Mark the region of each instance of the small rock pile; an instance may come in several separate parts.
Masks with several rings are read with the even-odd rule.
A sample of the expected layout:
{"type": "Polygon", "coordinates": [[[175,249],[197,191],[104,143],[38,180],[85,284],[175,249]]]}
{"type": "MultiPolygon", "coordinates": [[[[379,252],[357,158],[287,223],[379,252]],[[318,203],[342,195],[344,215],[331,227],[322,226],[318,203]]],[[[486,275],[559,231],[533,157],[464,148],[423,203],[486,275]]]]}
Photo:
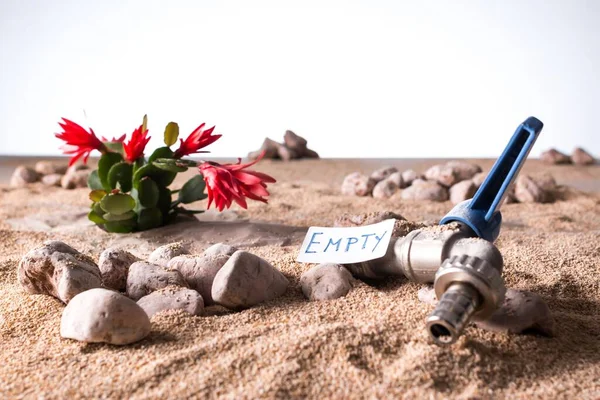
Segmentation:
{"type": "Polygon", "coordinates": [[[101,342],[120,345],[136,342],[147,336],[151,330],[150,318],[157,313],[166,310],[181,310],[192,315],[204,315],[205,306],[217,304],[233,310],[244,309],[275,298],[285,293],[289,284],[287,278],[267,261],[255,255],[224,244],[217,244],[206,249],[202,255],[190,255],[186,248],[178,243],[159,247],[144,262],[123,249],[106,249],[100,256],[98,264],[92,259],[60,241],[47,241],[44,245],[29,252],[22,258],[18,268],[18,281],[28,293],[52,295],[66,304],[61,320],[61,336],[85,342],[101,342]]]}
{"type": "MultiPolygon", "coordinates": [[[[450,200],[454,205],[473,197],[487,176],[478,165],[462,161],[451,161],[445,164],[434,165],[421,175],[413,170],[407,170],[401,173],[398,169],[392,166],[383,167],[375,171],[369,176],[356,172],[346,176],[341,187],[341,192],[346,195],[365,196],[371,196],[378,199],[387,199],[400,192],[400,197],[405,200],[430,201],[442,202],[450,200]]],[[[513,203],[517,202],[526,203],[535,202],[540,203],[553,202],[556,198],[555,194],[557,186],[553,177],[547,173],[539,176],[520,175],[510,189],[506,197],[506,203],[513,203]]]]}
{"type": "Polygon", "coordinates": [[[59,186],[65,189],[73,189],[81,187],[87,187],[87,183],[91,170],[88,166],[81,164],[74,165],[69,167],[65,164],[56,163],[48,161],[40,161],[36,163],[34,168],[22,165],[17,167],[13,173],[10,182],[10,186],[15,187],[23,187],[29,184],[40,181],[47,186],[59,186]]]}
{"type": "Polygon", "coordinates": [[[540,159],[544,162],[548,164],[552,164],[559,165],[564,164],[587,165],[591,165],[595,163],[595,160],[593,156],[582,148],[580,147],[576,147],[570,156],[563,153],[553,148],[546,151],[541,154],[540,159]]]}
{"type": "Polygon", "coordinates": [[[260,149],[248,154],[248,159],[255,160],[264,151],[265,153],[264,158],[271,159],[280,159],[284,161],[289,161],[294,159],[309,158],[319,158],[318,153],[312,150],[307,147],[307,140],[290,130],[287,130],[284,135],[284,144],[280,143],[268,138],[265,139],[260,149]]]}

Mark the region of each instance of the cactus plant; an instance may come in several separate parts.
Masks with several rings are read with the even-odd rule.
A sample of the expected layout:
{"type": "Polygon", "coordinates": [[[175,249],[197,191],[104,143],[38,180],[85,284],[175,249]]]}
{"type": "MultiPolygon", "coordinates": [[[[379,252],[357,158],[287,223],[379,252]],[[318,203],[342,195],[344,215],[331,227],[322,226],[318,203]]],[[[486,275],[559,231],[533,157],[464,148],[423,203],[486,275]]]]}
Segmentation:
{"type": "Polygon", "coordinates": [[[88,219],[107,231],[121,233],[151,229],[173,222],[178,214],[196,214],[204,211],[185,209],[183,205],[209,198],[208,208],[214,200],[216,207],[220,210],[231,205],[233,200],[246,209],[245,197],[267,203],[266,182],[276,182],[271,176],[248,170],[240,171],[254,164],[220,164],[213,162],[197,162],[181,159],[187,155],[207,152],[200,150],[222,137],[213,134],[214,128],[204,129],[205,124],[201,124],[185,140],[180,139],[180,147],[176,151],[170,150],[179,137],[179,127],[174,121],[167,124],[164,133],[164,147],[157,148],[148,158],[144,157],[145,147],[149,140],[146,115],[142,124],[133,132],[129,141],[123,136],[117,139],[98,139],[92,129],[88,131],[71,121],[64,119],[60,125],[65,131],[55,135],[66,142],[64,153],[73,155],[70,165],[82,157],[84,162],[93,150],[102,152],[97,168],[89,176],[88,185],[91,190],[89,197],[92,202],[88,219]],[[177,191],[169,188],[178,173],[196,166],[204,172],[191,178],[177,191]]]}

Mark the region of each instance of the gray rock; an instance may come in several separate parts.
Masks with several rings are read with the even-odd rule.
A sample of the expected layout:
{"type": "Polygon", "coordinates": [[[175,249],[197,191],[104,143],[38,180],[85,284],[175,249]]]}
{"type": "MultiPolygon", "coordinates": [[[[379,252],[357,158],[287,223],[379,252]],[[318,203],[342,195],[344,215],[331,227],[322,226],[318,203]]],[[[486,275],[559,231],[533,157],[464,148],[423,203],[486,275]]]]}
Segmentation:
{"type": "Polygon", "coordinates": [[[403,186],[400,187],[403,188],[410,186],[414,181],[418,179],[422,179],[423,177],[422,175],[411,169],[410,169],[403,172],[402,175],[403,186]]]}
{"type": "Polygon", "coordinates": [[[425,178],[430,181],[434,181],[446,187],[450,187],[459,181],[455,171],[455,169],[447,165],[434,165],[425,172],[425,178]]]}
{"type": "Polygon", "coordinates": [[[425,181],[418,179],[413,182],[411,186],[403,190],[401,194],[401,198],[407,200],[419,200],[421,201],[426,200],[442,202],[448,200],[449,196],[448,189],[433,181],[425,181]]]}
{"type": "Polygon", "coordinates": [[[136,301],[152,292],[166,287],[170,285],[187,287],[186,283],[179,271],[175,270],[170,271],[160,266],[141,261],[132,264],[129,268],[127,279],[126,289],[128,297],[136,301]]]}
{"type": "Polygon", "coordinates": [[[247,308],[260,303],[271,300],[285,293],[289,283],[286,277],[278,270],[265,260],[253,254],[243,251],[236,251],[219,271],[214,280],[212,288],[212,298],[216,303],[231,309],[240,309],[247,308]]]}
{"type": "Polygon", "coordinates": [[[146,313],[150,318],[158,312],[169,310],[182,310],[192,315],[202,315],[204,312],[204,304],[202,296],[196,291],[191,289],[174,286],[168,286],[168,287],[155,291],[146,296],[142,297],[137,303],[146,313]]]}
{"type": "Polygon", "coordinates": [[[189,254],[189,249],[180,242],[176,242],[159,247],[153,251],[150,255],[148,259],[149,262],[163,267],[167,267],[169,261],[173,258],[180,255],[189,254]]]}
{"type": "Polygon", "coordinates": [[[20,261],[17,272],[18,281],[28,293],[37,294],[45,294],[53,296],[66,303],[78,294],[90,289],[101,287],[101,278],[99,269],[92,259],[60,241],[46,241],[44,245],[28,252],[20,261]]]}
{"type": "Polygon", "coordinates": [[[127,278],[130,266],[139,259],[127,251],[120,249],[109,248],[103,251],[100,255],[98,265],[101,274],[103,285],[105,287],[119,291],[125,291],[126,289],[127,278]]]}
{"type": "Polygon", "coordinates": [[[193,256],[185,255],[176,257],[171,260],[168,265],[168,269],[173,270],[178,270],[185,280],[189,287],[199,292],[204,300],[206,305],[210,305],[214,304],[211,293],[214,279],[218,272],[229,259],[231,255],[238,250],[231,246],[220,243],[210,247],[200,256],[193,256]]]}
{"type": "Polygon", "coordinates": [[[87,183],[89,176],[92,171],[82,165],[73,165],[67,169],[67,172],[63,176],[61,180],[61,186],[65,189],[69,189],[82,188],[87,187],[87,183]]]}
{"type": "Polygon", "coordinates": [[[358,172],[356,172],[346,176],[342,184],[341,190],[342,194],[347,195],[366,196],[371,194],[376,182],[367,176],[358,172]]]}
{"type": "Polygon", "coordinates": [[[477,190],[475,184],[470,180],[464,180],[452,186],[449,191],[450,200],[453,204],[457,204],[468,199],[472,198],[477,190]]]}
{"type": "Polygon", "coordinates": [[[41,181],[44,185],[49,186],[61,186],[61,183],[63,175],[57,174],[50,174],[42,177],[41,181]]]}
{"type": "Polygon", "coordinates": [[[391,219],[395,219],[394,229],[392,233],[393,238],[407,235],[411,231],[422,228],[423,224],[408,221],[402,216],[390,211],[378,211],[367,213],[358,214],[344,213],[335,219],[333,225],[335,227],[354,227],[374,224],[386,220],[391,219]]]}
{"type": "Polygon", "coordinates": [[[446,165],[452,168],[457,178],[458,182],[471,179],[478,173],[482,171],[481,167],[475,164],[464,161],[454,160],[456,161],[449,161],[446,165]]]}
{"type": "Polygon", "coordinates": [[[38,173],[32,168],[24,166],[18,166],[14,171],[11,177],[10,182],[10,186],[15,187],[23,187],[30,183],[33,183],[38,181],[40,177],[38,173]]]}
{"type": "Polygon", "coordinates": [[[531,177],[539,187],[548,192],[553,192],[557,187],[556,181],[553,176],[549,173],[545,172],[545,173],[533,175],[531,177]]]}
{"type": "Polygon", "coordinates": [[[518,202],[525,203],[543,203],[553,201],[552,195],[553,194],[545,190],[533,179],[530,176],[521,174],[517,179],[515,185],[515,197],[518,202]]]}
{"type": "Polygon", "coordinates": [[[61,320],[60,333],[62,337],[90,343],[106,343],[118,345],[123,345],[133,343],[145,338],[151,331],[151,323],[145,311],[133,301],[118,293],[106,289],[98,288],[78,294],[64,309],[61,320]]]}
{"type": "Polygon", "coordinates": [[[407,186],[408,185],[405,185],[402,177],[402,173],[398,172],[394,172],[387,178],[386,179],[395,183],[398,188],[403,188],[407,186]]]}
{"type": "Polygon", "coordinates": [[[540,154],[540,159],[544,162],[548,164],[570,164],[572,159],[568,156],[560,152],[555,149],[550,149],[540,154]]]}
{"type": "Polygon", "coordinates": [[[379,169],[373,172],[369,177],[377,183],[382,181],[386,179],[391,175],[396,172],[398,172],[397,168],[392,166],[387,166],[379,169]]]}
{"type": "Polygon", "coordinates": [[[472,181],[477,189],[482,185],[485,180],[487,176],[487,174],[482,172],[475,174],[472,179],[472,181]]]}
{"type": "Polygon", "coordinates": [[[305,149],[304,158],[309,158],[318,159],[320,158],[318,153],[315,151],[309,148],[305,149]]]}
{"type": "Polygon", "coordinates": [[[251,161],[257,159],[260,154],[264,151],[264,159],[273,159],[278,158],[278,150],[281,145],[275,141],[269,138],[266,138],[261,146],[259,150],[249,153],[248,157],[251,161]]]}
{"type": "Polygon", "coordinates": [[[389,179],[385,179],[377,183],[373,189],[372,194],[374,198],[383,199],[390,197],[397,192],[399,188],[397,184],[393,181],[389,179]]]}
{"type": "Polygon", "coordinates": [[[594,157],[583,149],[579,147],[572,152],[571,159],[574,164],[579,165],[591,165],[595,163],[595,161],[594,157]]]}
{"type": "Polygon", "coordinates": [[[58,163],[49,161],[38,161],[35,165],[35,170],[38,174],[45,175],[51,175],[55,174],[62,175],[66,173],[68,166],[67,164],[58,163]]]}
{"type": "Polygon", "coordinates": [[[307,140],[296,134],[292,130],[287,130],[284,135],[284,144],[289,148],[295,150],[300,157],[302,157],[306,151],[307,147],[307,140]]]}
{"type": "Polygon", "coordinates": [[[339,264],[325,263],[313,267],[301,275],[300,283],[302,291],[306,298],[318,301],[336,299],[344,296],[349,292],[352,287],[354,280],[351,274],[346,268],[339,264]]]}

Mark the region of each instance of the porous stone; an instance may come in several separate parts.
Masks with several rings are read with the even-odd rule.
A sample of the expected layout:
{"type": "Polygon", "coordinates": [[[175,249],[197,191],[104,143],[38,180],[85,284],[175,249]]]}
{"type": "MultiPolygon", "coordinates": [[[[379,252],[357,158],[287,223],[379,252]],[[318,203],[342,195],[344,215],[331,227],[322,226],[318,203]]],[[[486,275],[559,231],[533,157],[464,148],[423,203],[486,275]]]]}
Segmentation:
{"type": "Polygon", "coordinates": [[[174,286],[169,286],[153,292],[139,299],[137,303],[146,313],[150,318],[158,312],[169,310],[182,310],[192,315],[202,315],[204,311],[204,303],[202,297],[196,290],[174,286]]]}
{"type": "Polygon", "coordinates": [[[25,186],[30,183],[33,183],[38,181],[40,177],[38,173],[32,168],[25,166],[18,166],[14,171],[11,177],[10,182],[10,186],[15,187],[21,187],[25,186]]]}
{"type": "Polygon", "coordinates": [[[482,172],[475,174],[472,179],[472,180],[477,190],[482,185],[485,180],[487,176],[487,174],[482,172]]]}
{"type": "Polygon", "coordinates": [[[28,293],[37,294],[45,294],[53,296],[66,303],[78,294],[90,289],[102,286],[100,271],[98,267],[92,259],[60,241],[46,241],[42,246],[28,252],[20,261],[17,272],[18,281],[28,293]]]}
{"type": "Polygon", "coordinates": [[[264,153],[264,158],[271,159],[278,158],[278,150],[281,145],[275,141],[269,138],[265,138],[259,150],[249,153],[248,157],[250,160],[254,160],[258,158],[263,151],[264,153]]]}
{"type": "Polygon", "coordinates": [[[63,176],[61,180],[61,186],[65,189],[71,189],[87,187],[87,183],[89,176],[92,171],[86,166],[82,164],[77,164],[79,165],[74,165],[68,168],[66,173],[63,176]]]}
{"type": "Polygon", "coordinates": [[[517,179],[515,185],[515,197],[518,202],[525,203],[543,203],[553,201],[552,193],[543,189],[534,179],[527,175],[520,175],[517,179]]]}
{"type": "Polygon", "coordinates": [[[540,187],[544,190],[549,192],[553,192],[557,187],[556,181],[550,173],[546,172],[545,173],[533,175],[531,177],[539,187],[540,187]]]}
{"type": "Polygon", "coordinates": [[[457,204],[468,199],[472,198],[477,190],[475,184],[470,180],[465,180],[455,184],[450,188],[449,193],[450,200],[453,204],[457,204]]]}
{"type": "Polygon", "coordinates": [[[417,179],[422,179],[423,177],[422,175],[411,169],[407,170],[402,173],[402,177],[403,185],[400,187],[403,188],[410,186],[417,179]]]}
{"type": "Polygon", "coordinates": [[[390,197],[398,191],[398,186],[393,180],[386,179],[379,182],[375,185],[373,189],[372,194],[374,198],[383,199],[390,197]]]}
{"type": "Polygon", "coordinates": [[[189,254],[188,248],[180,242],[175,242],[177,243],[173,243],[161,246],[154,250],[150,255],[148,259],[149,262],[163,267],[167,267],[169,261],[173,258],[180,255],[189,254]]]}
{"type": "Polygon", "coordinates": [[[342,265],[330,263],[324,263],[313,267],[302,274],[300,281],[301,286],[304,296],[310,300],[330,300],[345,296],[349,292],[352,287],[354,280],[350,272],[342,265]]]}
{"type": "Polygon", "coordinates": [[[478,173],[482,171],[481,167],[475,164],[464,161],[454,160],[456,161],[449,161],[446,165],[452,168],[456,177],[458,182],[471,179],[478,173]]]}
{"type": "Polygon", "coordinates": [[[421,201],[426,200],[442,202],[448,200],[449,196],[448,189],[434,181],[427,181],[416,179],[411,186],[403,190],[401,194],[401,198],[407,200],[419,200],[421,201]]]}
{"type": "Polygon", "coordinates": [[[179,271],[175,270],[167,270],[161,266],[141,261],[132,264],[129,268],[126,286],[127,296],[136,301],[152,292],[166,287],[170,285],[187,287],[187,284],[179,271]]]}
{"type": "Polygon", "coordinates": [[[550,149],[540,154],[540,159],[544,162],[548,164],[567,164],[571,163],[571,158],[555,149],[550,149]]]}
{"type": "Polygon", "coordinates": [[[356,172],[346,176],[342,184],[341,190],[342,194],[347,195],[365,196],[370,195],[375,185],[375,181],[365,175],[358,172],[356,172]]]}
{"type": "Polygon", "coordinates": [[[434,165],[425,172],[425,178],[430,181],[434,181],[446,187],[450,187],[455,184],[458,180],[455,170],[451,167],[447,165],[434,165]]]}
{"type": "Polygon", "coordinates": [[[214,304],[211,292],[214,279],[217,273],[229,259],[237,250],[236,248],[225,244],[219,243],[210,247],[200,256],[192,256],[188,255],[178,256],[170,260],[168,266],[168,270],[178,270],[185,280],[189,287],[199,292],[204,300],[206,305],[210,305],[214,304]]]}
{"type": "Polygon", "coordinates": [[[319,159],[320,158],[319,154],[315,151],[309,148],[308,148],[305,150],[304,157],[305,158],[319,159]]]}
{"type": "Polygon", "coordinates": [[[423,227],[423,225],[421,224],[408,221],[402,216],[390,211],[377,211],[379,212],[374,212],[358,214],[345,213],[336,218],[333,223],[333,227],[351,227],[375,224],[390,219],[394,219],[395,221],[394,229],[392,235],[394,237],[404,236],[416,229],[423,227]]]}
{"type": "Polygon", "coordinates": [[[35,165],[35,171],[42,175],[50,175],[57,174],[62,175],[66,173],[68,166],[69,165],[48,161],[38,161],[35,165]]]}
{"type": "Polygon", "coordinates": [[[397,168],[392,166],[387,166],[379,169],[373,172],[370,176],[370,178],[376,182],[380,182],[386,179],[391,175],[396,172],[398,172],[397,168]]]}
{"type": "Polygon", "coordinates": [[[50,174],[42,177],[41,181],[44,185],[49,186],[61,186],[61,183],[63,175],[57,174],[50,174]]]}
{"type": "Polygon", "coordinates": [[[571,155],[571,159],[574,164],[579,165],[590,165],[595,163],[595,160],[593,156],[582,148],[580,147],[576,147],[571,155]]]}
{"type": "Polygon", "coordinates": [[[295,150],[300,157],[303,156],[307,148],[307,140],[290,130],[286,130],[284,137],[284,144],[289,148],[295,150]]]}
{"type": "Polygon", "coordinates": [[[136,342],[146,337],[151,332],[151,324],[148,316],[144,310],[132,300],[116,292],[101,288],[95,288],[79,294],[73,298],[71,302],[64,309],[61,320],[60,333],[62,337],[90,343],[106,343],[118,345],[123,345],[136,342]]]}
{"type": "Polygon", "coordinates": [[[139,259],[127,251],[122,249],[116,249],[110,248],[103,251],[100,255],[98,265],[101,274],[103,285],[105,287],[119,291],[125,291],[126,289],[127,278],[130,266],[139,259]]]}
{"type": "Polygon", "coordinates": [[[218,304],[231,309],[243,309],[278,297],[285,292],[289,283],[286,277],[278,270],[265,260],[253,254],[241,250],[234,253],[219,271],[215,277],[212,288],[212,298],[218,304]]]}

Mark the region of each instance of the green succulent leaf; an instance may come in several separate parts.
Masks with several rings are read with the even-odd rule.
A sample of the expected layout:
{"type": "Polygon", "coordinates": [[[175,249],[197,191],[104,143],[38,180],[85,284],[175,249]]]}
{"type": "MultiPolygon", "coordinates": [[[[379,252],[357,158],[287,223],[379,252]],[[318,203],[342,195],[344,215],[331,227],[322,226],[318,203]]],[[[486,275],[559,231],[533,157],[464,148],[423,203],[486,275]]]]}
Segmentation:
{"type": "Polygon", "coordinates": [[[109,191],[113,188],[109,185],[108,180],[108,176],[109,172],[113,165],[123,161],[122,155],[118,153],[105,153],[100,159],[98,165],[98,174],[100,181],[102,185],[105,190],[109,191]]]}
{"type": "Polygon", "coordinates": [[[152,229],[161,226],[163,222],[162,212],[157,208],[149,208],[141,210],[141,211],[138,217],[138,229],[143,230],[152,229]]]}
{"type": "Polygon", "coordinates": [[[129,211],[127,212],[122,214],[104,213],[103,218],[107,221],[113,222],[118,221],[123,221],[131,219],[135,217],[136,217],[136,213],[133,211],[129,211]]]}
{"type": "Polygon", "coordinates": [[[170,190],[168,188],[159,186],[159,197],[157,205],[157,208],[159,208],[163,214],[163,216],[165,216],[169,213],[171,206],[172,194],[170,190]]]}
{"type": "Polygon", "coordinates": [[[107,221],[101,216],[103,215],[98,215],[94,210],[90,210],[90,211],[88,214],[88,219],[96,224],[103,224],[107,221]]]}
{"type": "Polygon", "coordinates": [[[154,181],[150,178],[146,176],[141,179],[139,184],[137,190],[138,199],[141,205],[146,208],[151,208],[156,206],[158,202],[160,193],[158,187],[154,181]]]}
{"type": "Polygon", "coordinates": [[[177,123],[173,122],[169,122],[166,127],[165,129],[164,136],[164,142],[167,146],[171,146],[176,143],[177,139],[179,135],[179,128],[177,123]]]}
{"type": "Polygon", "coordinates": [[[90,173],[87,183],[89,189],[94,190],[103,190],[104,188],[98,174],[98,170],[95,170],[90,173]]]}
{"type": "Polygon", "coordinates": [[[158,186],[163,186],[167,187],[172,183],[176,176],[176,173],[163,170],[156,167],[152,164],[147,164],[142,167],[138,169],[135,173],[133,177],[133,183],[134,187],[138,187],[141,179],[146,176],[150,177],[158,186]]]}
{"type": "Polygon", "coordinates": [[[107,193],[106,191],[102,190],[94,190],[89,193],[89,198],[95,203],[99,202],[107,193]]]}
{"type": "Polygon", "coordinates": [[[122,155],[124,152],[123,143],[118,141],[114,142],[104,142],[104,145],[112,152],[118,153],[122,155]]]}
{"type": "Polygon", "coordinates": [[[100,202],[99,202],[92,204],[92,211],[98,215],[101,216],[105,213],[105,210],[101,208],[100,202]]]}
{"type": "MultiPolygon", "coordinates": [[[[162,163],[154,160],[153,165],[162,170],[168,171],[176,173],[183,172],[187,170],[188,168],[184,166],[180,166],[175,163],[176,162],[170,163],[162,163]]],[[[178,161],[176,160],[170,160],[173,161],[178,161]]]]}
{"type": "Polygon", "coordinates": [[[124,162],[120,162],[113,165],[110,169],[108,173],[108,183],[111,189],[119,188],[123,192],[129,192],[132,187],[132,182],[133,166],[130,164],[124,162]]]}
{"type": "Polygon", "coordinates": [[[168,147],[159,147],[152,153],[148,160],[149,164],[156,160],[160,158],[164,158],[171,159],[173,158],[174,152],[168,147]]]}
{"type": "Polygon", "coordinates": [[[207,196],[204,192],[206,186],[202,175],[196,175],[186,182],[183,186],[178,194],[178,202],[186,204],[205,199],[207,196]]]}
{"type": "Polygon", "coordinates": [[[111,194],[106,196],[101,200],[100,205],[103,210],[108,213],[119,215],[124,214],[134,209],[136,204],[134,199],[130,195],[124,194],[111,194]]]}
{"type": "Polygon", "coordinates": [[[104,225],[105,229],[109,232],[118,233],[129,233],[134,231],[136,227],[136,219],[130,219],[129,220],[117,221],[107,221],[104,225]]]}
{"type": "Polygon", "coordinates": [[[156,162],[154,163],[166,164],[175,165],[181,167],[185,167],[189,168],[192,167],[196,167],[200,164],[198,162],[191,160],[180,159],[164,158],[158,158],[152,161],[156,162]]]}

